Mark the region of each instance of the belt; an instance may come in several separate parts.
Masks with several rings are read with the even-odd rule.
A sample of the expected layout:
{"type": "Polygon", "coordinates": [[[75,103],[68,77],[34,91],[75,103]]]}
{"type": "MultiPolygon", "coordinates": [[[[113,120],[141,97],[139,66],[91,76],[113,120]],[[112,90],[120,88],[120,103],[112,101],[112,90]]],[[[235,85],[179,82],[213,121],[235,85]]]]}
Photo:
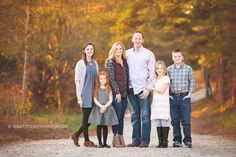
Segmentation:
{"type": "Polygon", "coordinates": [[[182,93],[170,93],[170,95],[175,96],[184,96],[188,95],[188,92],[184,92],[182,93]]]}

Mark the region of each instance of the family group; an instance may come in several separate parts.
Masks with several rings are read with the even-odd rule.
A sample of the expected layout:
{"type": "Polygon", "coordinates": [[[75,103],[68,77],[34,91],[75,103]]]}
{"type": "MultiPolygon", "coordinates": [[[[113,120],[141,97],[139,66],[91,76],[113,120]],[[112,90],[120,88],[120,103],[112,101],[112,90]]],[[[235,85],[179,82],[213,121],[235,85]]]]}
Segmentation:
{"type": "Polygon", "coordinates": [[[108,131],[108,126],[112,126],[113,137],[112,144],[113,147],[137,147],[144,148],[149,146],[150,141],[151,123],[155,123],[158,137],[158,148],[168,148],[168,137],[170,125],[173,125],[173,147],[182,147],[184,143],[188,148],[192,148],[191,128],[191,95],[195,90],[195,78],[193,70],[190,66],[184,63],[184,58],[183,53],[179,48],[171,52],[173,64],[167,67],[164,61],[156,60],[154,53],[143,46],[144,38],[143,33],[139,32],[135,32],[132,37],[133,48],[126,50],[122,42],[115,42],[112,46],[108,54],[105,64],[106,71],[99,71],[99,67],[95,57],[95,46],[91,43],[86,44],[83,48],[82,58],[77,63],[75,67],[75,76],[76,94],[78,102],[82,110],[82,121],[81,126],[78,131],[72,134],[71,138],[76,146],[79,146],[79,137],[83,132],[84,140],[84,146],[88,147],[111,148],[107,143],[108,131]],[[124,126],[124,118],[128,102],[131,106],[132,141],[132,143],[126,145],[123,134],[124,126]],[[91,124],[98,126],[96,130],[98,141],[97,145],[89,139],[88,128],[91,124]],[[184,137],[182,139],[181,127],[183,130],[184,137]]]}

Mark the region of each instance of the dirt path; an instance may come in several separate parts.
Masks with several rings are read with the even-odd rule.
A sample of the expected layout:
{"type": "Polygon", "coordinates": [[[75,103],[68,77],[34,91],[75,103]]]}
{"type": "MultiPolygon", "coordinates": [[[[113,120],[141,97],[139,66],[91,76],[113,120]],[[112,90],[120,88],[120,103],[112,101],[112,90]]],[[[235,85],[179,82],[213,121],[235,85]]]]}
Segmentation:
{"type": "MultiPolygon", "coordinates": [[[[170,132],[169,141],[169,148],[164,149],[156,148],[155,147],[157,143],[157,137],[155,127],[156,126],[152,126],[151,139],[149,148],[112,148],[108,149],[104,148],[95,148],[75,147],[70,139],[48,140],[31,141],[25,142],[16,143],[11,145],[0,147],[0,155],[4,157],[13,156],[31,157],[36,156],[46,156],[50,157],[55,156],[59,156],[63,157],[66,156],[89,157],[89,156],[104,157],[118,156],[123,157],[179,157],[204,157],[208,156],[215,157],[236,157],[236,141],[215,136],[204,135],[196,134],[192,134],[193,142],[193,148],[191,149],[185,147],[179,148],[172,148],[172,127],[170,132]]],[[[125,123],[125,131],[124,129],[126,143],[131,143],[131,133],[132,129],[130,121],[129,115],[127,115],[125,123]]],[[[197,91],[193,97],[193,101],[198,100],[204,97],[203,91],[197,91]]],[[[112,137],[109,133],[108,144],[111,144],[112,137]]],[[[90,137],[95,142],[97,141],[96,137],[90,137]]],[[[83,138],[81,138],[80,143],[82,146],[83,138]]]]}

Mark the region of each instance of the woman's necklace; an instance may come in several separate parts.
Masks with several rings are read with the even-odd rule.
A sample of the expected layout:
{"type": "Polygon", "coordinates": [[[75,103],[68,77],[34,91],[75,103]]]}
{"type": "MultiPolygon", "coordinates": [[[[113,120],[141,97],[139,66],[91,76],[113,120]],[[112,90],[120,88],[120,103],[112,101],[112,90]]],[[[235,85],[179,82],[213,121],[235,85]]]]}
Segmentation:
{"type": "Polygon", "coordinates": [[[123,60],[121,59],[117,59],[118,63],[122,65],[120,66],[123,66],[123,60]]]}
{"type": "Polygon", "coordinates": [[[91,58],[87,58],[87,61],[90,66],[94,65],[92,63],[92,59],[91,58]]]}

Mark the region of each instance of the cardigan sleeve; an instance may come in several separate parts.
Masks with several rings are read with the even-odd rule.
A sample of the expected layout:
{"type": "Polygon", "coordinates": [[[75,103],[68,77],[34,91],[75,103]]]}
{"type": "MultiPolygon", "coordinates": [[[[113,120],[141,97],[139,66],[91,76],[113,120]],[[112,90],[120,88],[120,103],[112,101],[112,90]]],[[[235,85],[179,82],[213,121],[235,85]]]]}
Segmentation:
{"type": "Polygon", "coordinates": [[[83,85],[84,77],[83,79],[84,68],[83,61],[81,60],[78,62],[77,63],[75,67],[75,78],[76,90],[76,94],[78,101],[81,97],[82,89],[83,85]]]}
{"type": "Polygon", "coordinates": [[[94,60],[96,65],[97,71],[97,75],[99,72],[99,68],[98,64],[96,60],[94,60]]]}
{"type": "Polygon", "coordinates": [[[114,70],[115,72],[115,67],[113,66],[115,66],[113,62],[111,61],[109,61],[107,65],[107,71],[111,87],[112,87],[112,89],[116,95],[119,94],[120,94],[119,88],[117,83],[115,79],[115,75],[114,70]]]}
{"type": "Polygon", "coordinates": [[[126,72],[126,77],[125,75],[126,79],[126,86],[128,92],[129,86],[129,70],[128,66],[127,61],[128,60],[124,59],[124,63],[126,72]]]}

